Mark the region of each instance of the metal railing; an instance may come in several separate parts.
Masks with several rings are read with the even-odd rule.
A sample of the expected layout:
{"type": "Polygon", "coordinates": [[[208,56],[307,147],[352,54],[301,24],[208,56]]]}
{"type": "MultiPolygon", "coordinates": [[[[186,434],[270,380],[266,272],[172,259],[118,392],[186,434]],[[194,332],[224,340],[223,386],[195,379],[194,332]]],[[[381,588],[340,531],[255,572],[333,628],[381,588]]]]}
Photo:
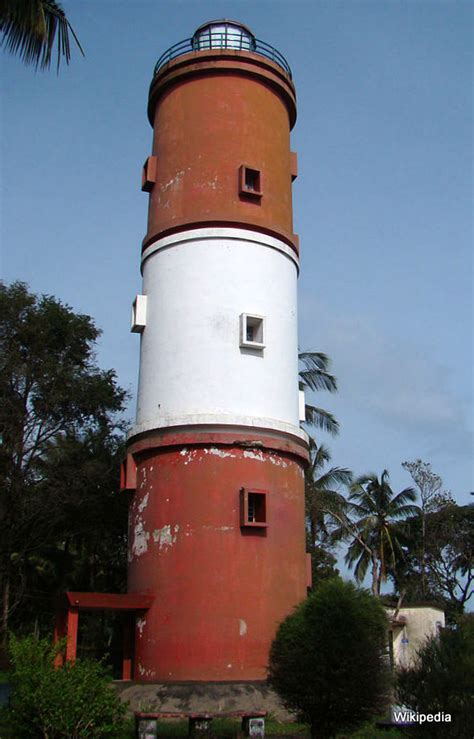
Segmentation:
{"type": "Polygon", "coordinates": [[[154,69],[153,79],[164,65],[182,55],[194,51],[202,51],[212,49],[228,49],[236,51],[246,51],[258,54],[276,63],[292,78],[291,68],[282,54],[275,48],[263,41],[239,32],[231,32],[227,31],[217,34],[214,29],[212,32],[183,40],[173,45],[159,57],[154,69]]]}

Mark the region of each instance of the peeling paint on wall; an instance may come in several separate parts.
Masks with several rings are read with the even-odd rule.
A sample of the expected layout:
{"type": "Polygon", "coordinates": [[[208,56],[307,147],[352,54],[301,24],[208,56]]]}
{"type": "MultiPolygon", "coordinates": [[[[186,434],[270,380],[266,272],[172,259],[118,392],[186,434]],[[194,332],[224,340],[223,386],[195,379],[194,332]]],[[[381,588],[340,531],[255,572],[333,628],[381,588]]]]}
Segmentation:
{"type": "Polygon", "coordinates": [[[184,464],[186,465],[194,461],[195,456],[197,455],[198,451],[197,449],[192,450],[188,450],[185,446],[180,452],[180,456],[181,456],[185,457],[185,461],[184,464]]]}
{"type": "Polygon", "coordinates": [[[280,466],[286,469],[288,465],[285,460],[280,457],[270,456],[269,457],[271,463],[277,466],[280,466]]]}
{"type": "Polygon", "coordinates": [[[259,461],[264,462],[266,458],[263,454],[262,452],[255,452],[250,450],[246,450],[242,455],[246,458],[253,459],[259,461]]]}
{"type": "Polygon", "coordinates": [[[142,500],[138,506],[137,509],[139,513],[142,513],[147,506],[149,497],[149,493],[146,493],[142,500]]]}
{"type": "Polygon", "coordinates": [[[239,635],[242,636],[246,635],[247,633],[247,624],[245,620],[243,619],[239,619],[239,635]]]}
{"type": "Polygon", "coordinates": [[[183,176],[184,176],[185,172],[186,171],[182,170],[176,173],[175,177],[170,180],[166,183],[161,184],[160,187],[161,191],[164,192],[169,188],[174,185],[178,185],[183,176]]]}
{"type": "Polygon", "coordinates": [[[144,627],[146,624],[146,619],[144,618],[140,618],[142,619],[138,619],[136,624],[140,639],[141,638],[143,637],[143,631],[144,627]]]}
{"type": "Polygon", "coordinates": [[[173,545],[176,542],[178,533],[180,528],[177,523],[172,529],[172,524],[168,524],[160,529],[155,529],[153,532],[153,538],[154,542],[158,545],[160,549],[167,549],[173,545]]]}
{"type": "Polygon", "coordinates": [[[223,450],[216,447],[212,447],[208,449],[204,448],[203,450],[205,454],[209,454],[217,456],[221,458],[231,457],[232,458],[236,456],[230,452],[227,452],[223,450]]]}
{"type": "Polygon", "coordinates": [[[156,671],[153,669],[145,669],[139,662],[138,667],[138,671],[141,677],[152,678],[156,675],[156,671]]]}
{"type": "Polygon", "coordinates": [[[133,556],[139,557],[145,553],[148,548],[149,532],[145,531],[142,519],[138,519],[135,525],[133,535],[133,539],[131,551],[133,556]]]}

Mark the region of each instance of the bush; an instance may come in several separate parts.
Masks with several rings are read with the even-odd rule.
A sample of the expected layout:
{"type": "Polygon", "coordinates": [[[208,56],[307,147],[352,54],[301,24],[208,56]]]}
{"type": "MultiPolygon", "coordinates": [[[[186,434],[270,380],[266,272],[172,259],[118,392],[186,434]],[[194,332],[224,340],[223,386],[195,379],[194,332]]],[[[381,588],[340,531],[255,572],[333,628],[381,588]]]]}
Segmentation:
{"type": "Polygon", "coordinates": [[[11,681],[13,688],[7,719],[15,737],[45,737],[55,739],[60,737],[79,738],[117,736],[123,724],[126,708],[111,687],[109,674],[101,663],[90,661],[78,661],[74,664],[69,662],[60,668],[54,668],[54,659],[59,649],[46,640],[38,640],[33,637],[18,639],[11,637],[9,645],[12,664],[11,681]]]}
{"type": "Polygon", "coordinates": [[[296,609],[280,626],[271,649],[269,671],[269,683],[279,694],[287,708],[298,713],[301,720],[310,724],[312,737],[334,737],[338,731],[355,729],[367,720],[382,713],[388,702],[389,673],[386,649],[387,619],[382,605],[369,593],[339,579],[324,580],[311,596],[296,609]]]}
{"type": "Polygon", "coordinates": [[[443,630],[438,638],[430,638],[418,652],[418,661],[413,667],[403,669],[398,672],[398,696],[399,702],[420,713],[431,714],[442,712],[451,714],[451,722],[437,723],[432,722],[420,724],[413,730],[415,736],[438,737],[450,737],[450,739],[471,739],[473,734],[472,729],[472,719],[474,712],[474,614],[468,614],[461,619],[457,627],[443,630]]]}

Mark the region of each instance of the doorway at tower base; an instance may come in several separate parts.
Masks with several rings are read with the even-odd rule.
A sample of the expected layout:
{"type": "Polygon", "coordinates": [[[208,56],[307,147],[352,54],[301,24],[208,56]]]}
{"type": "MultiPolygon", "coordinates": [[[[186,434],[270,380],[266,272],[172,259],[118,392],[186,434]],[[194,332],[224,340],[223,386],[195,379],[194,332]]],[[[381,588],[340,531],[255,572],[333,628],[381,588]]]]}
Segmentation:
{"type": "Polygon", "coordinates": [[[301,439],[280,433],[262,434],[255,430],[232,430],[196,433],[187,429],[179,433],[166,431],[130,440],[126,467],[135,466],[136,487],[130,506],[128,593],[145,592],[153,596],[153,605],[135,625],[134,680],[167,682],[190,681],[265,681],[270,646],[279,624],[306,596],[306,563],[304,525],[304,473],[306,449],[301,439]]]}
{"type": "Polygon", "coordinates": [[[265,681],[216,683],[211,682],[167,683],[143,683],[116,681],[112,684],[122,700],[129,703],[128,710],[131,712],[143,710],[146,705],[146,712],[175,713],[224,713],[234,711],[250,712],[255,711],[266,711],[278,721],[287,722],[294,720],[294,716],[285,709],[276,693],[271,690],[265,681]]]}

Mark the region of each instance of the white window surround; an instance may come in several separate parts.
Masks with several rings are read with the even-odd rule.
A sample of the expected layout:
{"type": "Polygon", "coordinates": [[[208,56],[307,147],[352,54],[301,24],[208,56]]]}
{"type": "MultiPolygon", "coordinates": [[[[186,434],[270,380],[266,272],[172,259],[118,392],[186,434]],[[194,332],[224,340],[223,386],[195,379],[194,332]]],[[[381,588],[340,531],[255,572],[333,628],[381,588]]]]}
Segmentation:
{"type": "Polygon", "coordinates": [[[147,295],[137,295],[132,305],[131,326],[131,332],[138,333],[142,333],[146,325],[147,295]]]}
{"type": "Polygon", "coordinates": [[[240,347],[258,350],[263,350],[265,347],[264,334],[264,327],[265,317],[261,315],[246,313],[242,313],[240,316],[240,347]]]}
{"type": "Polygon", "coordinates": [[[306,417],[305,408],[305,391],[303,390],[299,390],[299,420],[301,421],[305,421],[306,417]]]}

